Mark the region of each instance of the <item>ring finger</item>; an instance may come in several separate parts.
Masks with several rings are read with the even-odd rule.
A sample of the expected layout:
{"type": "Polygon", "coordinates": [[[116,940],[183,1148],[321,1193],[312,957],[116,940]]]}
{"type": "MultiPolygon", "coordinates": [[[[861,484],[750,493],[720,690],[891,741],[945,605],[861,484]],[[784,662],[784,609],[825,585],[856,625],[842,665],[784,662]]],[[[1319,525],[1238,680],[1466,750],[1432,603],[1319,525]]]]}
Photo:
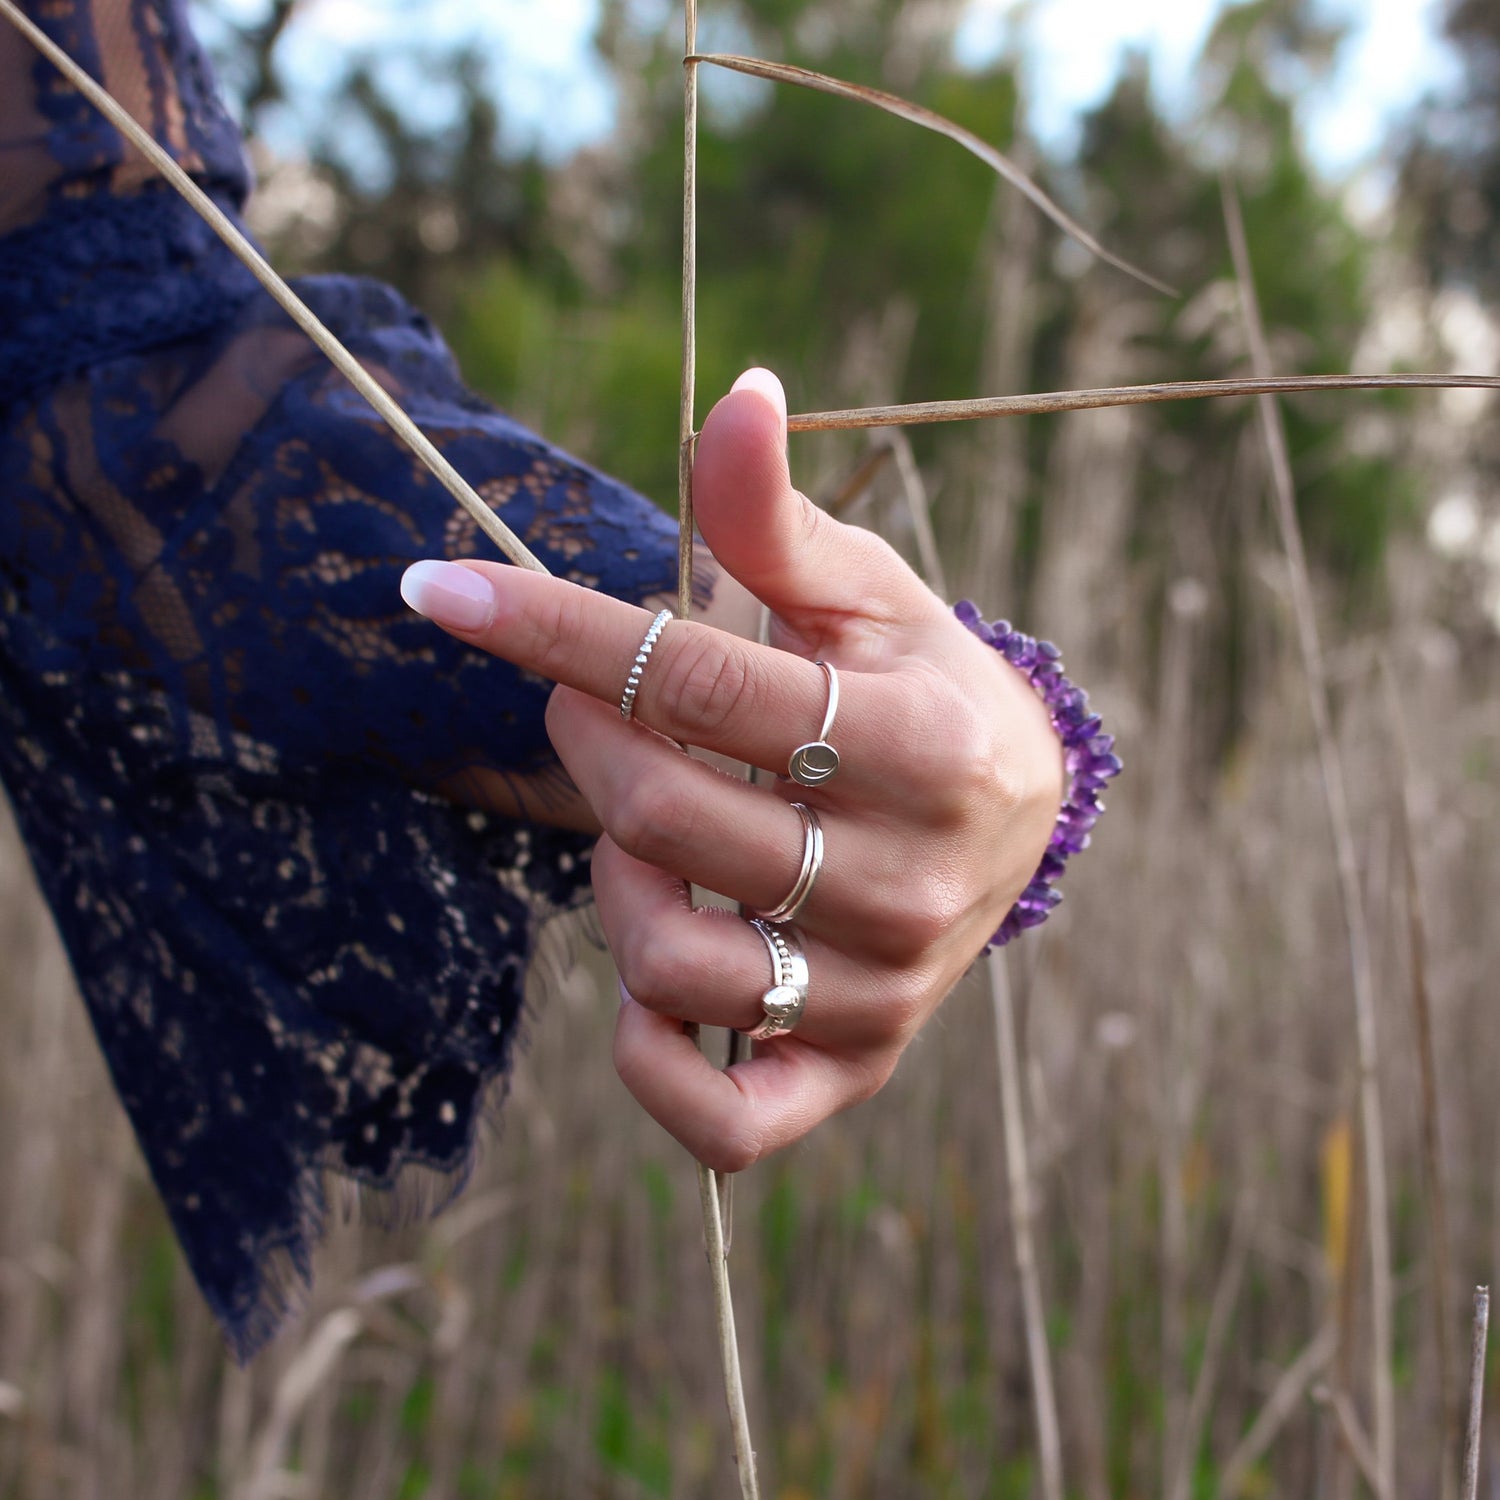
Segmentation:
{"type": "MultiPolygon", "coordinates": [[[[720,908],[690,908],[683,882],[630,856],[605,835],[596,846],[593,863],[594,889],[599,917],[625,989],[635,1002],[654,1012],[697,1023],[748,1031],[763,1019],[762,995],[776,982],[765,943],[747,921],[720,908]]],[[[797,926],[809,969],[807,1008],[794,1033],[800,1041],[841,1050],[890,1044],[918,1020],[918,984],[902,971],[855,961],[797,926]]]]}

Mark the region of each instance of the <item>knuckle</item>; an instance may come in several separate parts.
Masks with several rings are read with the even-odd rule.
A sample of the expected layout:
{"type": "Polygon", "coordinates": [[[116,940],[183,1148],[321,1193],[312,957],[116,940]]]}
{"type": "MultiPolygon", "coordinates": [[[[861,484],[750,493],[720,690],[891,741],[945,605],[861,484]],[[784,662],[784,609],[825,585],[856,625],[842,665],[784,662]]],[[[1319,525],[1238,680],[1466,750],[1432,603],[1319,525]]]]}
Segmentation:
{"type": "Polygon", "coordinates": [[[1023,800],[1026,791],[1015,771],[1015,763],[996,733],[971,702],[954,692],[927,717],[927,727],[918,742],[919,773],[925,784],[938,789],[938,814],[943,822],[967,822],[979,808],[991,813],[998,807],[1014,807],[1023,800]]]}
{"type": "Polygon", "coordinates": [[[534,609],[532,624],[534,634],[533,669],[543,676],[555,680],[564,675],[568,663],[576,653],[578,642],[586,638],[587,619],[584,606],[587,595],[581,590],[567,588],[548,591],[534,609]]]}
{"type": "Polygon", "coordinates": [[[906,893],[891,914],[886,932],[894,950],[911,959],[925,955],[945,938],[963,918],[969,906],[968,898],[958,884],[934,874],[906,893]]]}
{"type": "Polygon", "coordinates": [[[612,839],[625,851],[641,861],[663,868],[671,868],[671,860],[684,843],[691,841],[693,820],[692,798],[680,785],[666,779],[634,779],[620,788],[612,796],[603,821],[612,839]]]}
{"type": "Polygon", "coordinates": [[[615,955],[617,968],[631,998],[648,1010],[665,1015],[677,1014],[682,996],[694,989],[692,966],[677,947],[653,940],[648,932],[636,930],[630,933],[615,955]]]}
{"type": "Polygon", "coordinates": [[[692,636],[677,650],[662,680],[661,701],[667,717],[690,728],[714,734],[745,713],[753,711],[757,690],[756,675],[744,657],[726,650],[722,644],[707,636],[692,636]]]}

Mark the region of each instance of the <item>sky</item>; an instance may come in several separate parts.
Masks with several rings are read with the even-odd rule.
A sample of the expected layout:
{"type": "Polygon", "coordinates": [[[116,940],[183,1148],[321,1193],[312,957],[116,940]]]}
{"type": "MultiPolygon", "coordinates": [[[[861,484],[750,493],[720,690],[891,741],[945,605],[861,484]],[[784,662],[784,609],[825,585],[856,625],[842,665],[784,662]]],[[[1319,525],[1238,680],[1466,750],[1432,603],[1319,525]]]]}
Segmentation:
{"type": "MultiPolygon", "coordinates": [[[[493,59],[511,140],[561,153],[608,134],[613,112],[608,80],[588,46],[597,7],[593,0],[335,0],[305,0],[283,42],[281,57],[294,99],[315,100],[330,81],[329,58],[368,47],[391,59],[409,56],[415,29],[435,41],[474,38],[493,59]]],[[[1014,37],[1031,59],[1033,125],[1048,145],[1067,148],[1080,115],[1104,95],[1127,48],[1146,51],[1165,106],[1174,114],[1188,114],[1194,102],[1193,63],[1221,0],[971,0],[958,43],[961,60],[980,63],[1014,37]]],[[[1323,13],[1349,23],[1352,32],[1332,81],[1307,116],[1313,158],[1329,173],[1344,175],[1369,159],[1378,147],[1384,123],[1451,74],[1452,64],[1437,34],[1441,0],[1324,0],[1323,13]]],[[[413,74],[407,97],[414,107],[442,110],[441,90],[413,74]]],[[[274,145],[294,142],[301,123],[291,116],[269,128],[274,145]]],[[[232,0],[253,17],[265,0],[232,0]]],[[[677,8],[662,1],[664,18],[677,8]]]]}
{"type": "MultiPolygon", "coordinates": [[[[1024,7],[1013,0],[972,0],[960,40],[960,56],[981,57],[997,51],[1009,27],[1019,26],[1023,49],[1033,59],[1033,125],[1048,143],[1067,143],[1079,115],[1105,95],[1127,48],[1147,50],[1160,94],[1174,113],[1187,113],[1194,102],[1194,63],[1221,6],[1218,0],[1034,0],[1024,7]]],[[[1442,0],[1324,0],[1320,15],[1351,28],[1329,89],[1308,111],[1309,144],[1316,160],[1327,170],[1341,174],[1364,162],[1378,147],[1386,120],[1452,74],[1452,63],[1438,33],[1442,0]]]]}

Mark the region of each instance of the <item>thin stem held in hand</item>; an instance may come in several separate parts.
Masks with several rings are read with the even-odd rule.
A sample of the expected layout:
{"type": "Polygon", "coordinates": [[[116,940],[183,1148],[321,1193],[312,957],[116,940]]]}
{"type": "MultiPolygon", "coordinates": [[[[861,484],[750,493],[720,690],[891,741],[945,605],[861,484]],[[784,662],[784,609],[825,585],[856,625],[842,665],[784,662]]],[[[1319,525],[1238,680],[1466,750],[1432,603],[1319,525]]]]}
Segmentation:
{"type": "Polygon", "coordinates": [[[691,613],[692,597],[694,521],[692,498],[692,472],[694,433],[696,372],[696,212],[697,174],[698,64],[696,57],[697,13],[696,0],[685,1],[683,230],[682,234],[682,340],[679,424],[679,538],[678,617],[686,620],[691,613]]]}
{"type": "MultiPolygon", "coordinates": [[[[692,605],[694,524],[692,498],[696,369],[696,224],[698,84],[696,0],[685,0],[683,229],[682,234],[682,354],[679,419],[679,530],[678,617],[688,619],[692,605]]],[[[737,1471],[743,1500],[758,1500],[759,1488],[738,1351],[727,1262],[726,1224],[720,1196],[721,1178],[701,1162],[697,1167],[706,1249],[712,1283],[716,1325],[737,1471]]]]}

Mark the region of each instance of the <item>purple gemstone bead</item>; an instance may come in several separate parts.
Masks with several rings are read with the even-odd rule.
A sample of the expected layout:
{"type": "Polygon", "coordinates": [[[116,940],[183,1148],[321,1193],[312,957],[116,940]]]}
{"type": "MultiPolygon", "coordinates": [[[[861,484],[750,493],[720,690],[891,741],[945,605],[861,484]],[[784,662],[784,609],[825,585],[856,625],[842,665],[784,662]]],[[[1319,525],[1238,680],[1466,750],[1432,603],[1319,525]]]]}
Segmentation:
{"type": "Polygon", "coordinates": [[[1074,686],[1063,673],[1060,650],[1050,641],[1038,641],[1014,629],[1008,620],[987,624],[971,601],[965,600],[954,606],[955,615],[964,625],[1026,674],[1033,688],[1046,703],[1053,726],[1064,746],[1068,785],[1046,849],[1031,881],[987,945],[992,948],[1004,946],[1026,929],[1039,925],[1063,897],[1053,884],[1065,871],[1067,858],[1089,846],[1093,826],[1104,809],[1099,794],[1106,782],[1122,770],[1112,736],[1102,733],[1101,717],[1089,711],[1086,693],[1074,686]]]}

